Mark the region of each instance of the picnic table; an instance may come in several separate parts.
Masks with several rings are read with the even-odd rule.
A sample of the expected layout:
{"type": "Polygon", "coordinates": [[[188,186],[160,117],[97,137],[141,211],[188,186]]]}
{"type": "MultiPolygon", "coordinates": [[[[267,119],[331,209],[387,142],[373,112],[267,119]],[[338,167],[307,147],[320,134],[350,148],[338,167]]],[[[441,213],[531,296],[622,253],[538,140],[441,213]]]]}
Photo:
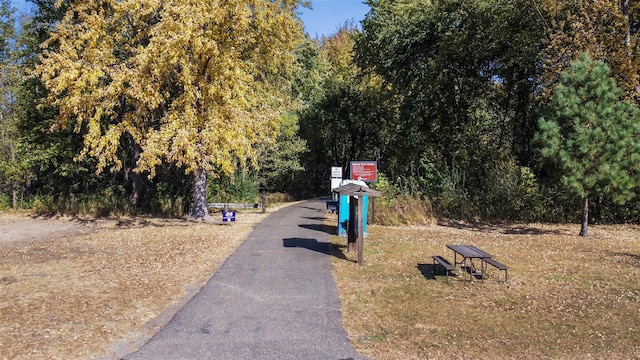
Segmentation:
{"type": "Polygon", "coordinates": [[[454,252],[454,266],[463,265],[469,272],[471,280],[475,276],[479,276],[484,282],[484,276],[486,269],[487,260],[491,260],[492,255],[472,245],[445,245],[454,252]],[[477,268],[474,263],[474,259],[480,259],[480,269],[477,268]],[[462,257],[461,262],[457,261],[458,254],[462,257]]]}

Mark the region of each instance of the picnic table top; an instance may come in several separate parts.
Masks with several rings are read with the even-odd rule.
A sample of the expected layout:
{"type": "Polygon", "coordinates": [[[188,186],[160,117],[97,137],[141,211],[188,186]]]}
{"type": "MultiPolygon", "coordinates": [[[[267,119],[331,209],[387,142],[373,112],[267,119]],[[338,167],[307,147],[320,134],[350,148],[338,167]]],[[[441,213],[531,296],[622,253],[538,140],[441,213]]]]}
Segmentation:
{"type": "Polygon", "coordinates": [[[470,245],[445,245],[450,249],[457,253],[466,258],[491,258],[492,255],[474,246],[470,245]]]}

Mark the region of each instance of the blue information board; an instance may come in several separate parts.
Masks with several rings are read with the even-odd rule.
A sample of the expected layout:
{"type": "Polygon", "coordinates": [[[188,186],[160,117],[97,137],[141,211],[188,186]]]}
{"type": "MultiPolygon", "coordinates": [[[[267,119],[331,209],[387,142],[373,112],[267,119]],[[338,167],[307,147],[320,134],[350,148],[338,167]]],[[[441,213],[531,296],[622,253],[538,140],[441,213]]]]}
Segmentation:
{"type": "Polygon", "coordinates": [[[223,211],[222,214],[222,219],[223,223],[234,222],[236,221],[236,212],[234,211],[223,211]]]}

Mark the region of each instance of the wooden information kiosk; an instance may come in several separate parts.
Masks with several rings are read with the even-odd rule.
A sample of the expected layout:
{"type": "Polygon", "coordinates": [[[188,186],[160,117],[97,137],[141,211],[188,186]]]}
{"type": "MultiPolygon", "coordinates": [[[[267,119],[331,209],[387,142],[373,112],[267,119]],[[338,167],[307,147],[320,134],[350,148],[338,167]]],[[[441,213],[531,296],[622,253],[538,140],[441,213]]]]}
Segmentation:
{"type": "Polygon", "coordinates": [[[349,250],[354,244],[358,255],[358,263],[361,267],[363,264],[363,253],[364,231],[364,211],[366,211],[364,204],[364,197],[377,197],[381,196],[381,193],[366,186],[352,183],[333,189],[333,192],[341,196],[350,196],[349,207],[350,218],[347,233],[349,250]]]}

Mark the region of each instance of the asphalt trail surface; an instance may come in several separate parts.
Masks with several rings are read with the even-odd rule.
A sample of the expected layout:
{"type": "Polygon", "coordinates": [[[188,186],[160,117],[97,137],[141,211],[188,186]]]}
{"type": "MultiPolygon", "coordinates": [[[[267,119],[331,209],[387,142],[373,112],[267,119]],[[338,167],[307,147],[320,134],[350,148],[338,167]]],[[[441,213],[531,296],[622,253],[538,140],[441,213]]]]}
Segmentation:
{"type": "Polygon", "coordinates": [[[223,265],[196,296],[159,332],[137,351],[124,358],[130,360],[151,359],[365,359],[349,345],[346,333],[341,324],[340,302],[331,269],[327,229],[323,224],[325,201],[313,200],[286,207],[272,214],[255,229],[244,243],[223,265]]]}

